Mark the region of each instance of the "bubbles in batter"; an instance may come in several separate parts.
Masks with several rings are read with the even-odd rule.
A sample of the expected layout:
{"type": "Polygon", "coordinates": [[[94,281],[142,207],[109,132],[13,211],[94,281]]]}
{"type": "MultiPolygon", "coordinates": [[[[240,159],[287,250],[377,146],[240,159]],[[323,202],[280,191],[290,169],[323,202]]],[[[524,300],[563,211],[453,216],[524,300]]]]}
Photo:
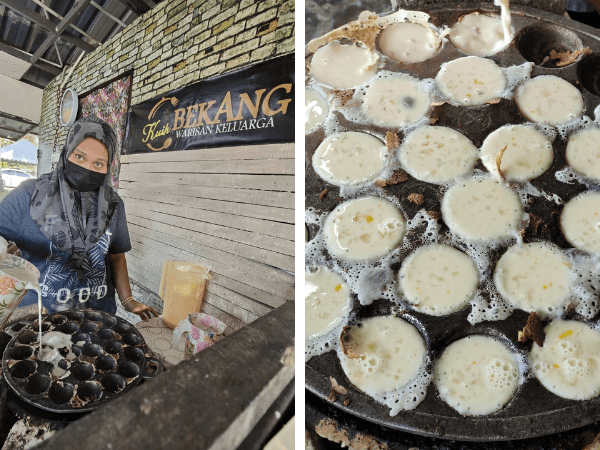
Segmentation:
{"type": "Polygon", "coordinates": [[[457,131],[447,127],[433,126],[425,126],[416,129],[406,137],[400,148],[399,159],[404,169],[412,176],[423,181],[439,184],[446,183],[471,172],[477,160],[479,152],[469,139],[457,131]]]}
{"type": "Polygon", "coordinates": [[[435,79],[441,92],[452,101],[462,105],[471,106],[483,105],[487,102],[498,99],[508,83],[506,77],[500,68],[491,60],[473,56],[461,58],[443,64],[435,79]]]}
{"type": "Polygon", "coordinates": [[[557,311],[565,302],[571,293],[569,288],[571,267],[569,260],[558,247],[550,243],[540,242],[534,242],[521,245],[515,245],[509,248],[502,256],[497,263],[494,276],[494,283],[504,298],[517,307],[527,312],[535,311],[545,315],[557,311]]]}
{"type": "Polygon", "coordinates": [[[444,221],[452,231],[462,239],[472,242],[484,242],[504,240],[516,235],[522,212],[522,207],[518,194],[504,185],[498,180],[491,177],[476,177],[460,182],[448,189],[442,201],[442,216],[444,221]]]}
{"type": "Polygon", "coordinates": [[[496,158],[505,146],[506,147],[500,159],[501,163],[500,167],[503,177],[508,181],[527,181],[538,177],[549,169],[553,161],[553,151],[552,144],[546,135],[530,126],[520,125],[506,125],[489,134],[481,148],[481,159],[488,171],[498,175],[496,158]]]}
{"type": "Polygon", "coordinates": [[[450,33],[449,38],[453,45],[467,54],[477,56],[490,56],[502,50],[506,45],[504,38],[504,32],[502,22],[500,19],[477,13],[471,13],[460,18],[458,22],[454,24],[450,33]]]}
{"type": "Polygon", "coordinates": [[[533,343],[529,357],[533,373],[543,386],[553,393],[561,397],[576,400],[585,400],[598,396],[600,392],[600,333],[582,322],[554,320],[543,329],[546,336],[543,347],[533,343]]]}
{"type": "Polygon", "coordinates": [[[555,76],[544,75],[533,78],[517,89],[515,100],[522,115],[529,120],[533,122],[555,126],[568,123],[582,117],[584,109],[584,102],[580,91],[567,81],[555,76]]]}
{"type": "Polygon", "coordinates": [[[328,113],[328,105],[324,98],[311,89],[305,89],[305,133],[307,133],[318,126],[323,124],[328,113]]]}
{"type": "Polygon", "coordinates": [[[343,370],[351,383],[359,389],[392,408],[391,415],[397,414],[400,409],[414,409],[424,398],[430,379],[425,370],[427,359],[427,351],[424,341],[419,332],[414,326],[402,319],[394,316],[374,317],[362,321],[359,325],[353,326],[341,337],[341,349],[338,353],[343,370]]]}
{"type": "Polygon", "coordinates": [[[325,333],[337,326],[348,313],[350,309],[349,298],[350,300],[350,291],[344,280],[337,274],[323,266],[318,266],[313,270],[305,270],[305,338],[316,337],[325,333]]]}
{"type": "Polygon", "coordinates": [[[351,184],[359,184],[373,179],[383,171],[387,162],[388,152],[387,148],[382,141],[366,133],[352,132],[341,132],[330,136],[321,143],[315,152],[312,159],[313,166],[317,174],[323,179],[335,185],[340,186],[351,184]]]}
{"type": "Polygon", "coordinates": [[[377,258],[386,254],[398,246],[404,236],[406,229],[406,223],[400,211],[392,202],[376,197],[365,197],[345,202],[337,206],[326,219],[324,226],[325,241],[328,249],[334,256],[347,260],[364,260],[377,258]]]}
{"type": "Polygon", "coordinates": [[[380,51],[387,56],[397,61],[407,63],[418,63],[428,60],[436,54],[441,44],[441,39],[430,29],[420,24],[408,22],[403,22],[390,25],[381,31],[378,42],[380,51]]]}
{"type": "Polygon", "coordinates": [[[581,130],[572,134],[569,138],[566,150],[566,158],[568,163],[576,172],[593,181],[600,182],[600,128],[595,127],[581,130]]]}
{"type": "Polygon", "coordinates": [[[560,222],[563,233],[568,242],[575,247],[581,250],[592,253],[600,253],[600,192],[592,191],[585,191],[572,199],[566,203],[561,214],[560,222]]]}
{"type": "Polygon", "coordinates": [[[499,410],[512,398],[520,382],[520,378],[518,361],[513,352],[504,345],[492,337],[477,335],[472,335],[454,342],[446,348],[436,364],[434,378],[435,384],[442,399],[461,414],[472,416],[490,414],[499,410]]]}
{"type": "Polygon", "coordinates": [[[469,256],[451,246],[442,244],[435,244],[430,246],[419,248],[403,261],[399,274],[399,279],[401,291],[416,310],[431,315],[444,315],[452,313],[461,309],[467,305],[477,290],[479,279],[479,274],[476,266],[469,256]]]}
{"type": "Polygon", "coordinates": [[[405,75],[396,75],[398,76],[379,77],[372,80],[366,89],[366,93],[363,97],[363,111],[371,122],[381,126],[390,127],[403,127],[416,122],[423,118],[429,109],[430,105],[430,99],[429,94],[419,80],[405,75]]]}
{"type": "Polygon", "coordinates": [[[376,54],[365,48],[354,45],[342,45],[338,41],[334,41],[320,48],[314,54],[310,66],[310,74],[317,80],[327,85],[336,89],[349,89],[355,87],[364,83],[376,74],[379,58],[376,54]]]}

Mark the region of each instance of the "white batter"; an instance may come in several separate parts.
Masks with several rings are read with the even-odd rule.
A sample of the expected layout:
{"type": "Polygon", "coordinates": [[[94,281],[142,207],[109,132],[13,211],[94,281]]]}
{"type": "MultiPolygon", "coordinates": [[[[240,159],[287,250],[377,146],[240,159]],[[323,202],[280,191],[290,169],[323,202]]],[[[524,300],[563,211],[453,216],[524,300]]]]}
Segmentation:
{"type": "Polygon", "coordinates": [[[580,91],[570,83],[556,76],[544,75],[533,78],[517,89],[515,101],[522,115],[530,121],[553,126],[564,124],[580,118],[584,110],[584,102],[580,91]]]}
{"type": "Polygon", "coordinates": [[[503,344],[491,337],[478,335],[472,335],[454,342],[446,348],[435,366],[435,384],[442,399],[461,414],[473,416],[490,414],[499,410],[511,399],[516,391],[519,382],[518,363],[513,353],[503,344]]]}
{"type": "Polygon", "coordinates": [[[502,23],[500,19],[477,13],[472,13],[461,17],[457,23],[452,27],[449,38],[453,45],[464,52],[470,55],[481,56],[489,56],[494,54],[501,50],[504,46],[504,31],[502,23]]]}
{"type": "Polygon", "coordinates": [[[420,24],[408,22],[391,24],[380,32],[378,44],[382,53],[397,61],[407,63],[418,63],[428,60],[436,54],[441,44],[441,39],[430,29],[420,24]]]}
{"type": "Polygon", "coordinates": [[[440,244],[436,244],[426,247],[421,247],[404,260],[399,275],[400,289],[417,311],[432,315],[446,315],[459,310],[466,306],[477,290],[479,279],[479,274],[476,266],[468,255],[448,245],[440,244]]]}
{"type": "Polygon", "coordinates": [[[432,126],[426,126],[417,129],[407,136],[401,146],[399,154],[399,160],[406,171],[414,177],[423,181],[439,184],[445,183],[467,174],[473,169],[479,155],[479,151],[466,136],[448,127],[432,126]]]}
{"type": "Polygon", "coordinates": [[[325,238],[328,248],[333,255],[343,259],[356,260],[374,259],[383,256],[398,246],[406,231],[406,223],[397,206],[386,200],[376,197],[365,197],[348,201],[338,205],[325,221],[324,230],[325,238]]]}
{"type": "Polygon", "coordinates": [[[320,48],[314,53],[310,66],[310,73],[317,80],[331,87],[338,89],[348,89],[361,85],[375,75],[379,61],[379,56],[365,48],[352,45],[343,45],[336,41],[334,41],[320,48]]]}
{"type": "Polygon", "coordinates": [[[317,174],[323,179],[338,186],[357,184],[372,180],[384,170],[388,155],[388,150],[385,144],[375,137],[365,133],[355,132],[341,132],[330,136],[321,143],[315,152],[312,159],[313,166],[317,174]]]}
{"type": "Polygon", "coordinates": [[[472,106],[481,105],[498,98],[505,88],[507,81],[503,72],[493,61],[475,56],[463,57],[443,64],[436,78],[437,85],[442,93],[451,100],[462,105],[472,106]]]}
{"type": "Polygon", "coordinates": [[[307,133],[314,128],[324,123],[326,117],[328,113],[328,105],[324,98],[311,89],[305,89],[305,133],[307,133]]]}
{"type": "Polygon", "coordinates": [[[348,333],[348,340],[344,342],[344,348],[358,358],[351,358],[344,354],[340,354],[340,360],[343,369],[350,382],[360,389],[368,394],[375,395],[401,388],[416,377],[424,368],[426,360],[426,346],[419,332],[414,326],[402,319],[394,316],[368,318],[362,321],[362,326],[352,326],[348,333]]]}
{"type": "Polygon", "coordinates": [[[308,338],[325,334],[339,324],[343,318],[348,314],[351,308],[349,303],[350,295],[350,291],[344,280],[337,274],[322,266],[318,266],[315,272],[305,271],[305,337],[308,338]]]}
{"type": "Polygon", "coordinates": [[[543,242],[535,242],[510,247],[502,256],[497,263],[494,276],[494,283],[503,297],[518,308],[527,312],[535,311],[544,314],[557,310],[565,301],[570,294],[569,281],[571,266],[568,259],[559,248],[552,244],[543,242]]]}
{"type": "Polygon", "coordinates": [[[584,323],[573,321],[554,320],[544,328],[546,337],[542,348],[534,342],[529,357],[531,366],[536,377],[544,387],[558,396],[575,400],[584,400],[596,397],[600,394],[600,334],[584,323]]]}
{"type": "Polygon", "coordinates": [[[378,78],[371,81],[363,100],[363,109],[367,117],[375,124],[386,127],[401,127],[414,123],[423,118],[429,109],[431,101],[429,95],[417,79],[407,76],[395,76],[387,78],[378,78]]]}
{"type": "Polygon", "coordinates": [[[522,206],[517,193],[505,186],[497,179],[490,177],[475,177],[452,186],[445,194],[442,203],[442,216],[444,221],[453,232],[465,240],[475,242],[487,242],[491,240],[503,240],[516,234],[522,213],[522,206]]]}
{"type": "Polygon", "coordinates": [[[577,172],[587,178],[600,183],[600,128],[595,127],[582,130],[572,134],[569,138],[566,150],[566,158],[569,165],[577,172]]]}
{"type": "Polygon", "coordinates": [[[592,253],[600,253],[600,192],[590,191],[585,191],[572,199],[564,206],[560,220],[563,233],[568,242],[578,249],[592,253]]]}
{"type": "Polygon", "coordinates": [[[506,181],[527,181],[539,177],[549,169],[553,161],[553,150],[551,141],[542,133],[531,127],[520,125],[506,125],[489,134],[481,148],[481,159],[488,171],[497,175],[496,155],[505,147],[507,148],[502,155],[500,168],[506,181]]]}

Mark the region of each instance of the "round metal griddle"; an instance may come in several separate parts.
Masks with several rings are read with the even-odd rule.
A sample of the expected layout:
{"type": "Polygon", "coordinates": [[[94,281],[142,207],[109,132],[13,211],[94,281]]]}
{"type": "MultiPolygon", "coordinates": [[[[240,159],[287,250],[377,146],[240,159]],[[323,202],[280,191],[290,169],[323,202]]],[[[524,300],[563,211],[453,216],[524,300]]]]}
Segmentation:
{"type": "MultiPolygon", "coordinates": [[[[70,335],[75,360],[62,359],[57,366],[68,371],[65,376],[57,377],[51,374],[54,367],[51,363],[36,360],[39,349],[38,325],[37,320],[24,327],[14,335],[4,351],[2,365],[4,379],[19,398],[32,405],[53,413],[79,413],[95,410],[114,398],[132,389],[144,378],[149,378],[160,372],[161,366],[158,360],[148,355],[148,349],[142,337],[134,326],[122,319],[101,311],[90,310],[64,311],[42,318],[42,333],[55,331],[70,335]]],[[[68,350],[64,348],[59,351],[64,358],[68,350]]]]}
{"type": "MultiPolygon", "coordinates": [[[[348,390],[347,396],[339,396],[334,405],[341,410],[380,425],[425,436],[466,441],[498,441],[528,438],[561,432],[600,420],[600,398],[583,401],[566,400],[549,392],[533,377],[529,377],[506,406],[495,414],[479,417],[463,417],[440,399],[433,383],[429,385],[426,398],[414,411],[402,411],[395,417],[389,417],[389,408],[377,402],[354,387],[345,376],[335,352],[330,352],[312,358],[305,367],[307,389],[326,401],[331,391],[331,376],[348,390]],[[342,403],[347,397],[351,401],[346,407],[342,403]]],[[[531,76],[554,75],[563,78],[581,90],[585,103],[585,115],[593,117],[594,109],[600,104],[600,31],[555,15],[530,8],[517,6],[511,8],[515,37],[509,48],[489,58],[504,68],[530,61],[535,63],[531,76]],[[588,46],[595,54],[581,58],[575,63],[559,69],[554,62],[539,65],[552,48],[558,52],[578,50],[588,46]]],[[[485,334],[495,336],[514,349],[528,350],[530,345],[517,343],[517,332],[525,326],[528,314],[518,309],[505,320],[471,325],[467,320],[471,306],[459,312],[445,317],[433,317],[410,310],[401,312],[400,316],[415,324],[422,333],[433,361],[437,358],[448,344],[469,334],[485,334]]],[[[453,128],[466,135],[479,148],[489,134],[504,125],[526,123],[513,101],[503,99],[498,103],[475,107],[461,107],[444,104],[433,108],[429,116],[437,118],[435,125],[453,128]]],[[[305,203],[318,213],[332,211],[339,203],[339,188],[324,181],[314,172],[311,162],[313,153],[325,136],[321,127],[306,135],[306,172],[305,203]],[[320,194],[328,188],[327,195],[321,199],[320,194]]],[[[443,190],[439,186],[422,182],[410,177],[406,182],[386,187],[386,192],[398,198],[408,218],[414,217],[419,210],[440,212],[443,190]],[[425,203],[418,206],[406,200],[410,193],[425,194],[425,203]]],[[[533,197],[533,201],[524,206],[525,211],[541,218],[541,225],[526,229],[524,241],[549,240],[564,249],[572,248],[560,231],[559,220],[562,207],[542,197],[533,197]]],[[[565,203],[587,187],[578,183],[566,184],[557,181],[553,174],[566,166],[565,155],[566,141],[558,136],[554,143],[554,163],[546,173],[531,182],[534,186],[550,194],[557,193],[565,203]]],[[[442,63],[465,56],[447,40],[437,55],[423,63],[411,65],[388,61],[383,69],[408,73],[420,78],[435,78],[442,63]]],[[[481,2],[426,7],[435,26],[454,24],[460,16],[476,11],[499,16],[499,9],[481,2]]],[[[361,306],[354,295],[352,315],[358,319],[391,313],[391,302],[381,299],[368,306],[361,306]]],[[[383,139],[388,128],[360,125],[347,121],[342,114],[335,112],[343,131],[365,131],[383,139]]],[[[405,236],[417,248],[424,227],[405,236]]],[[[493,252],[491,268],[510,245],[505,245],[493,252]]],[[[319,230],[315,225],[309,225],[309,238],[313,238],[319,230]]],[[[442,234],[449,230],[440,219],[442,234]]],[[[392,266],[395,276],[400,267],[398,263],[392,266]]],[[[480,162],[475,168],[485,170],[480,162]]],[[[312,57],[307,52],[307,62],[312,57]]]]}

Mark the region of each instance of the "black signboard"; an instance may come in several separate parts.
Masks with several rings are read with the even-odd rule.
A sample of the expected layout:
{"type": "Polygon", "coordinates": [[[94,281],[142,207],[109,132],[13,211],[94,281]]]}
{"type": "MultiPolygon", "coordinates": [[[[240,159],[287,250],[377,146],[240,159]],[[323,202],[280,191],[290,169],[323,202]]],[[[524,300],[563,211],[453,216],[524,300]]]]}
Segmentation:
{"type": "Polygon", "coordinates": [[[294,55],[287,55],[237,71],[189,85],[135,105],[130,109],[125,141],[123,149],[124,154],[209,148],[213,147],[294,142],[294,55]]]}

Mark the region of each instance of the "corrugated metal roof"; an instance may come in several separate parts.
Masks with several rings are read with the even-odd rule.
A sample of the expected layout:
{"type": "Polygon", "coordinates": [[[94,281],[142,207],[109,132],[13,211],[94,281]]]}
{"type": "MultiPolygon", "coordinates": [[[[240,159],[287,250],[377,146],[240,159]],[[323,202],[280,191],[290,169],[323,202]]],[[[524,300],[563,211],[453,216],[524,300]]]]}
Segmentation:
{"type": "MultiPolygon", "coordinates": [[[[125,26],[130,24],[140,15],[157,5],[163,0],[0,0],[0,51],[27,62],[29,66],[18,80],[43,89],[57,75],[62,71],[64,66],[73,64],[82,51],[92,51],[97,46],[106,41],[125,26]],[[55,31],[65,28],[51,44],[55,31]],[[60,27],[61,23],[67,23],[66,27],[60,27]]],[[[8,137],[16,133],[7,129],[19,131],[28,129],[32,126],[25,120],[18,126],[14,123],[18,118],[10,118],[0,115],[0,137],[8,137]]],[[[0,65],[0,74],[17,78],[14,71],[18,69],[14,64],[11,68],[0,65]]]]}

